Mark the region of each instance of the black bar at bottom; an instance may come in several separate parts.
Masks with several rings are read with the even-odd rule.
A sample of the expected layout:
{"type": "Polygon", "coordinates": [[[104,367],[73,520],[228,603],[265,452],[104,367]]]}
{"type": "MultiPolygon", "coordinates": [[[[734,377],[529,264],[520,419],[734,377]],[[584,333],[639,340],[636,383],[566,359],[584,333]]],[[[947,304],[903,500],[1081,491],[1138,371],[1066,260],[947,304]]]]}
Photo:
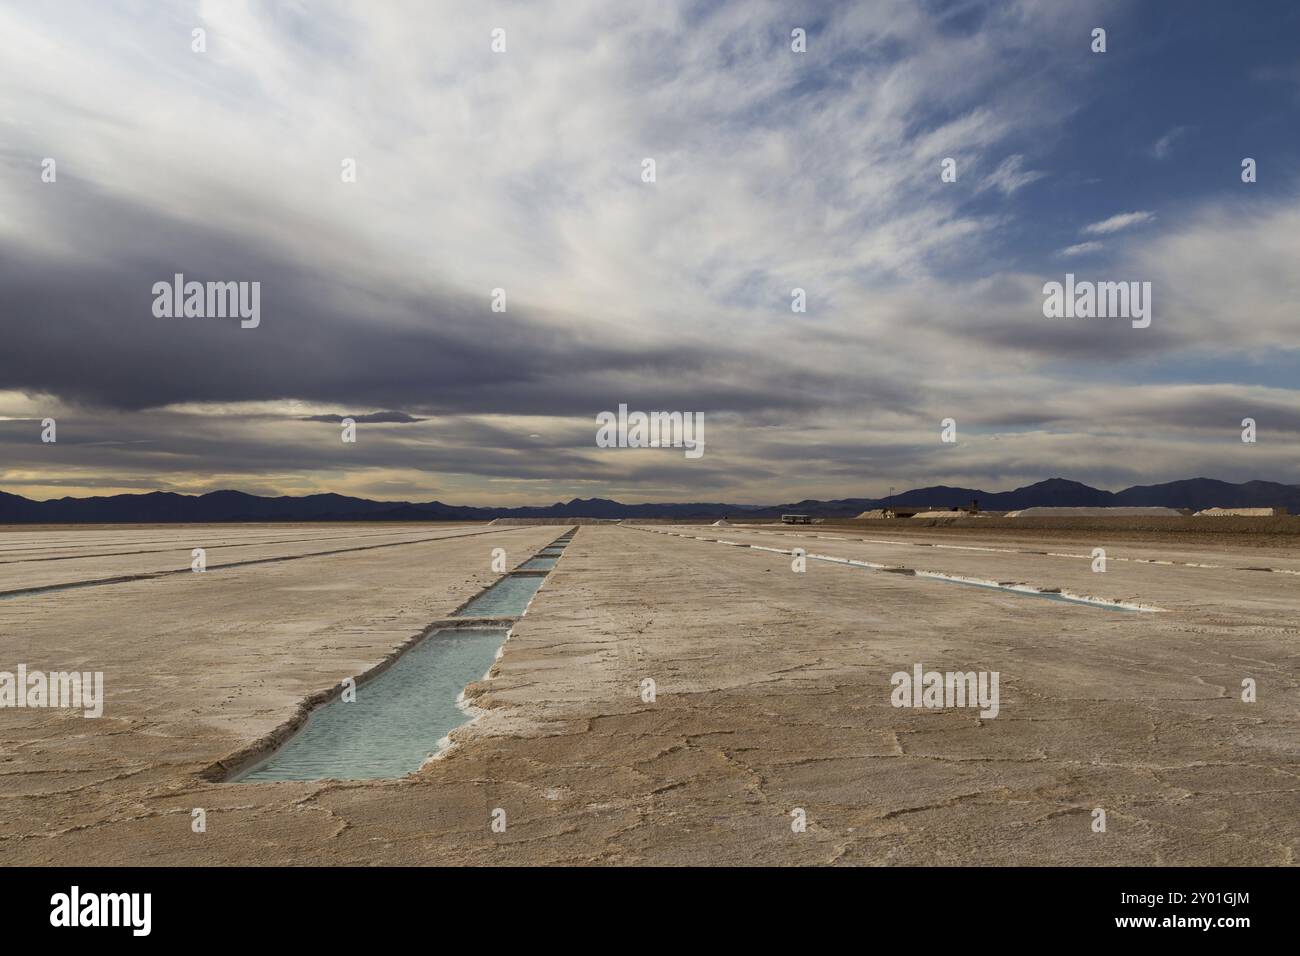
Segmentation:
{"type": "Polygon", "coordinates": [[[587,938],[614,948],[695,944],[706,939],[734,944],[752,939],[776,946],[772,930],[851,932],[860,942],[983,947],[1011,941],[1058,945],[1096,938],[1179,941],[1227,945],[1261,929],[1271,937],[1293,930],[1297,871],[1285,868],[1067,868],[607,869],[190,868],[190,869],[0,868],[0,912],[9,944],[34,936],[96,938],[127,943],[196,941],[206,945],[329,944],[429,939],[426,934],[454,931],[465,946],[475,939],[492,946],[502,934],[552,946],[587,938]]]}

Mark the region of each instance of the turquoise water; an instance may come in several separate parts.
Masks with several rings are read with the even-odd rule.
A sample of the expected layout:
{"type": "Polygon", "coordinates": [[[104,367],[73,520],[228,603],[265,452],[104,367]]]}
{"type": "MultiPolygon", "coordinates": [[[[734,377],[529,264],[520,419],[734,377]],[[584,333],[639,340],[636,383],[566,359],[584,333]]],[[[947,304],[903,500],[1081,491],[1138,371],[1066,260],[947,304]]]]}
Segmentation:
{"type": "Polygon", "coordinates": [[[522,615],[529,602],[539,589],[544,579],[541,575],[507,575],[487,590],[481,593],[454,617],[517,617],[522,615]]]}
{"type": "MultiPolygon", "coordinates": [[[[337,698],[312,712],[304,726],[266,760],[235,778],[239,782],[335,779],[397,778],[415,770],[437,749],[438,741],[468,718],[455,703],[464,687],[487,673],[509,630],[504,627],[440,628],[397,658],[386,671],[357,688],[354,702],[337,698]]],[[[512,618],[521,616],[545,579],[542,574],[509,574],[478,595],[454,616],[512,618]]],[[[556,566],[563,543],[551,545],[524,563],[524,570],[548,571],[556,566]]]]}
{"type": "Polygon", "coordinates": [[[336,699],[314,711],[303,728],[266,761],[235,779],[242,781],[397,778],[417,769],[449,731],[469,719],[455,702],[466,685],[485,676],[507,634],[507,627],[442,629],[432,633],[374,679],[358,686],[353,703],[336,699]]]}

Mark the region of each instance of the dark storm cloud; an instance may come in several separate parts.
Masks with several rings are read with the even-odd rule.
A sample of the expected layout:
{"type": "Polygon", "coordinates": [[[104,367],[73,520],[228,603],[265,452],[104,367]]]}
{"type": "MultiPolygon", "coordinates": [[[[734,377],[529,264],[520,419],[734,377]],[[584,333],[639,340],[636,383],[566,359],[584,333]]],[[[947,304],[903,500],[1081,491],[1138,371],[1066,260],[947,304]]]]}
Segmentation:
{"type": "Polygon", "coordinates": [[[133,416],[86,412],[59,418],[57,444],[42,444],[39,429],[26,422],[0,422],[0,458],[5,466],[37,468],[70,465],[113,473],[144,471],[155,475],[184,470],[199,474],[283,473],[398,468],[478,474],[487,477],[536,479],[578,474],[591,478],[617,475],[617,457],[590,456],[594,426],[575,447],[535,450],[521,439],[516,448],[504,442],[458,443],[435,432],[429,440],[396,439],[384,430],[368,431],[360,425],[357,445],[340,442],[337,427],[301,423],[286,435],[264,432],[265,421],[237,416],[188,416],[143,412],[133,416]]]}
{"type": "Polygon", "coordinates": [[[70,402],[129,410],[186,402],[228,402],[293,398],[326,404],[410,409],[423,413],[565,415],[589,416],[624,401],[650,407],[726,410],[804,410],[820,406],[834,389],[829,377],[790,368],[769,355],[763,377],[753,375],[753,359],[721,343],[700,340],[635,345],[546,322],[521,305],[504,314],[490,312],[487,293],[479,302],[457,294],[368,289],[292,262],[247,238],[229,236],[94,194],[83,184],[62,181],[47,203],[50,232],[81,237],[78,254],[41,256],[17,246],[0,247],[0,279],[8,335],[0,359],[0,384],[25,391],[50,393],[70,402]],[[188,281],[260,281],[261,321],[257,328],[241,328],[237,318],[157,318],[152,314],[154,282],[170,282],[177,272],[188,281]]]}
{"type": "Polygon", "coordinates": [[[300,420],[321,422],[340,423],[349,418],[358,424],[367,423],[395,423],[406,424],[426,421],[427,419],[412,416],[407,413],[399,411],[383,411],[374,413],[349,415],[328,414],[305,416],[300,420]]]}

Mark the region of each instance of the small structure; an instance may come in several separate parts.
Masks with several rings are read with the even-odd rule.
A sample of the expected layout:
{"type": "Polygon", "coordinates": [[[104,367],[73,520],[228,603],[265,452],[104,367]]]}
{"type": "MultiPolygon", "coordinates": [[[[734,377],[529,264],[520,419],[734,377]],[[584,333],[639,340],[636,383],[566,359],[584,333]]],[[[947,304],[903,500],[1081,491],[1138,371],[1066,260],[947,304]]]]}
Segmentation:
{"type": "Polygon", "coordinates": [[[956,516],[966,513],[958,507],[927,506],[897,505],[885,509],[884,516],[888,518],[910,518],[920,516],[931,516],[936,513],[941,513],[947,516],[956,516]]]}
{"type": "Polygon", "coordinates": [[[979,508],[978,499],[973,499],[969,506],[951,506],[953,507],[899,505],[865,511],[856,516],[857,519],[884,519],[922,517],[930,518],[937,517],[955,518],[959,517],[983,515],[979,508]]]}
{"type": "Polygon", "coordinates": [[[785,524],[809,524],[813,523],[812,516],[805,514],[783,514],[780,521],[785,524]]]}

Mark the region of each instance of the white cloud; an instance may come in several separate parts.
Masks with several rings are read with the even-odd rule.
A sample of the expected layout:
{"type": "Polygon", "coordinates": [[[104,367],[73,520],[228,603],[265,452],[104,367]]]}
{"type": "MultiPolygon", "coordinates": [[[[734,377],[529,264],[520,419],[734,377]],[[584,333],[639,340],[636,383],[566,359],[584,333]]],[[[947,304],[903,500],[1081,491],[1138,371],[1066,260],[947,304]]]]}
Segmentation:
{"type": "Polygon", "coordinates": [[[1138,225],[1150,222],[1155,219],[1155,214],[1149,211],[1136,211],[1127,213],[1120,213],[1103,220],[1084,226],[1081,232],[1086,235],[1104,235],[1114,233],[1138,225]]]}
{"type": "Polygon", "coordinates": [[[981,188],[995,188],[1004,195],[1008,196],[1045,176],[1043,172],[1023,169],[1024,157],[1021,153],[1006,157],[984,181],[981,188]]]}
{"type": "Polygon", "coordinates": [[[1209,204],[1188,215],[1177,227],[1136,247],[1131,262],[1136,274],[1150,276],[1161,297],[1156,306],[1190,343],[1225,364],[1235,357],[1285,356],[1288,350],[1300,350],[1300,324],[1296,320],[1296,303],[1300,301],[1300,270],[1296,270],[1296,236],[1300,234],[1300,197],[1272,197],[1266,201],[1233,199],[1209,204]]]}
{"type": "Polygon", "coordinates": [[[1151,152],[1154,157],[1161,160],[1166,159],[1170,154],[1175,141],[1187,132],[1187,127],[1179,126],[1172,129],[1156,141],[1151,148],[1151,152]]]}
{"type": "Polygon", "coordinates": [[[1065,257],[1071,257],[1093,253],[1099,251],[1103,248],[1103,244],[1096,241],[1088,241],[1081,243],[1066,247],[1058,251],[1058,255],[1065,257]]]}

